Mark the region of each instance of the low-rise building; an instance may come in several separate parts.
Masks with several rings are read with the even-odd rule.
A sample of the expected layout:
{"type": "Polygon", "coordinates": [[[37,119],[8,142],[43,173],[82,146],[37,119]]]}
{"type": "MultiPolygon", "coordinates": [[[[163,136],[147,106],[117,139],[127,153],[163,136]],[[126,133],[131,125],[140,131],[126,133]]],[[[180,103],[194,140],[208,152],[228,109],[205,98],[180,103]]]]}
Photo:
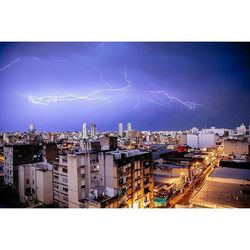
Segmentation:
{"type": "Polygon", "coordinates": [[[231,155],[235,156],[248,155],[249,153],[249,145],[248,140],[244,139],[241,140],[237,139],[228,139],[224,141],[224,155],[227,156],[231,155]]]}
{"type": "Polygon", "coordinates": [[[248,169],[221,168],[216,168],[210,175],[207,181],[199,191],[193,198],[192,204],[197,207],[222,208],[227,207],[244,208],[250,206],[250,170],[248,169]]]}
{"type": "Polygon", "coordinates": [[[27,203],[31,206],[38,204],[49,205],[53,204],[53,192],[52,169],[52,165],[46,162],[39,162],[37,163],[20,165],[18,169],[19,187],[19,195],[21,203],[27,203]]]}

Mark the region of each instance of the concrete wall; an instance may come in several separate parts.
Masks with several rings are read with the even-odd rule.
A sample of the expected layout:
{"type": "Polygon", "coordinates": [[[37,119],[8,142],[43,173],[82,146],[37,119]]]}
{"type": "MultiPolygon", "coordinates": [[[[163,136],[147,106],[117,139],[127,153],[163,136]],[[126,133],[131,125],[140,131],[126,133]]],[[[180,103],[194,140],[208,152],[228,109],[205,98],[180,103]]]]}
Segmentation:
{"type": "Polygon", "coordinates": [[[234,154],[249,154],[249,150],[248,141],[229,140],[228,140],[225,140],[224,143],[224,153],[225,155],[234,154]]]}
{"type": "Polygon", "coordinates": [[[13,185],[13,148],[11,147],[4,147],[4,158],[5,156],[4,163],[4,183],[7,185],[13,185]]]}
{"type": "Polygon", "coordinates": [[[186,145],[187,143],[187,134],[181,134],[180,139],[180,144],[182,145],[186,145]]]}
{"type": "Polygon", "coordinates": [[[37,164],[27,164],[23,165],[20,165],[18,169],[19,191],[20,202],[25,203],[26,201],[25,197],[26,195],[26,189],[29,189],[29,191],[32,195],[33,199],[39,202],[41,202],[47,205],[52,204],[53,204],[53,187],[52,172],[53,171],[49,170],[44,171],[38,168],[37,169],[37,164]]]}
{"type": "Polygon", "coordinates": [[[80,192],[79,173],[79,167],[81,163],[80,164],[80,159],[75,155],[68,154],[68,195],[69,201],[68,205],[70,208],[79,207],[79,201],[80,197],[79,196],[80,192]]]}
{"type": "Polygon", "coordinates": [[[214,134],[199,133],[198,135],[194,134],[187,134],[187,145],[188,145],[193,148],[210,148],[215,146],[216,140],[216,135],[214,134]]]}
{"type": "Polygon", "coordinates": [[[198,135],[194,134],[187,134],[187,145],[188,145],[193,148],[198,148],[198,135]]]}
{"type": "Polygon", "coordinates": [[[199,136],[199,148],[209,148],[214,147],[216,142],[216,138],[215,134],[208,134],[200,133],[199,136]]]}
{"type": "Polygon", "coordinates": [[[37,200],[47,205],[53,204],[53,184],[52,175],[52,171],[45,171],[37,170],[36,172],[37,190],[37,200]]]}

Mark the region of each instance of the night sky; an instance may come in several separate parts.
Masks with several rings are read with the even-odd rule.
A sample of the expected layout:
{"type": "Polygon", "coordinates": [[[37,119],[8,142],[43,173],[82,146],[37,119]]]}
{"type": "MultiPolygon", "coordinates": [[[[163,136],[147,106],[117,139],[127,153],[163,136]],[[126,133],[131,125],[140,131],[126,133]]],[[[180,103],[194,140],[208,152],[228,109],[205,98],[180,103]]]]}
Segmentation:
{"type": "Polygon", "coordinates": [[[132,122],[132,129],[143,130],[173,130],[186,129],[196,126],[200,128],[213,126],[220,127],[234,128],[242,123],[250,125],[250,43],[106,43],[101,42],[89,43],[0,43],[0,102],[1,108],[0,131],[23,131],[28,129],[29,123],[33,122],[39,131],[80,131],[83,121],[88,124],[97,123],[97,131],[117,130],[117,122],[132,122]]]}

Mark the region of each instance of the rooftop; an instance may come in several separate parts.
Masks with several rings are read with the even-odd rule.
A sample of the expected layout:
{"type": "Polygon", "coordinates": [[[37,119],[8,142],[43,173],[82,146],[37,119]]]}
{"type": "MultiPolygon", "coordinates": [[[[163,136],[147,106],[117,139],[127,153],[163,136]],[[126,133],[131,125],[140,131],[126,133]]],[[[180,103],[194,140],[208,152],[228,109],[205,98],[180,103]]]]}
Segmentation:
{"type": "Polygon", "coordinates": [[[210,177],[225,178],[241,179],[246,180],[250,180],[250,169],[244,169],[228,168],[222,167],[224,168],[215,168],[215,170],[211,173],[210,177]]]}
{"type": "Polygon", "coordinates": [[[194,199],[193,204],[197,206],[210,207],[226,207],[245,208],[250,207],[250,187],[249,185],[245,185],[226,183],[207,181],[206,183],[196,196],[194,199]]]}
{"type": "Polygon", "coordinates": [[[178,165],[174,164],[162,163],[164,164],[159,164],[158,163],[157,168],[187,168],[190,166],[184,165],[178,165]]]}

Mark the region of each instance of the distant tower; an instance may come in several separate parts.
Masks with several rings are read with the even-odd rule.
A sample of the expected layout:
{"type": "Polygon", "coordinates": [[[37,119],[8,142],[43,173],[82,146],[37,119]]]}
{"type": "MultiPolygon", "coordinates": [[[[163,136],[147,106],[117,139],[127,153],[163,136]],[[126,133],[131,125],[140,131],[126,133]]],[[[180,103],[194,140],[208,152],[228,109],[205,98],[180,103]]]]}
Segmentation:
{"type": "Polygon", "coordinates": [[[96,124],[91,124],[91,137],[97,136],[96,135],[96,124]]]}
{"type": "Polygon", "coordinates": [[[123,137],[123,125],[124,124],[120,123],[118,125],[118,135],[121,137],[123,137]]]}
{"type": "Polygon", "coordinates": [[[127,132],[126,136],[129,137],[129,133],[132,129],[132,127],[131,123],[127,123],[127,132]]]}
{"type": "Polygon", "coordinates": [[[29,126],[29,132],[35,132],[35,125],[32,123],[30,123],[29,126]]]}
{"type": "Polygon", "coordinates": [[[129,133],[132,129],[132,127],[131,123],[127,123],[127,130],[129,133]]]}
{"type": "Polygon", "coordinates": [[[83,123],[82,128],[82,132],[83,138],[87,138],[87,124],[85,123],[83,123]]]}
{"type": "Polygon", "coordinates": [[[241,125],[241,126],[236,128],[237,135],[238,134],[242,134],[240,135],[246,134],[246,128],[243,122],[241,125]]]}

